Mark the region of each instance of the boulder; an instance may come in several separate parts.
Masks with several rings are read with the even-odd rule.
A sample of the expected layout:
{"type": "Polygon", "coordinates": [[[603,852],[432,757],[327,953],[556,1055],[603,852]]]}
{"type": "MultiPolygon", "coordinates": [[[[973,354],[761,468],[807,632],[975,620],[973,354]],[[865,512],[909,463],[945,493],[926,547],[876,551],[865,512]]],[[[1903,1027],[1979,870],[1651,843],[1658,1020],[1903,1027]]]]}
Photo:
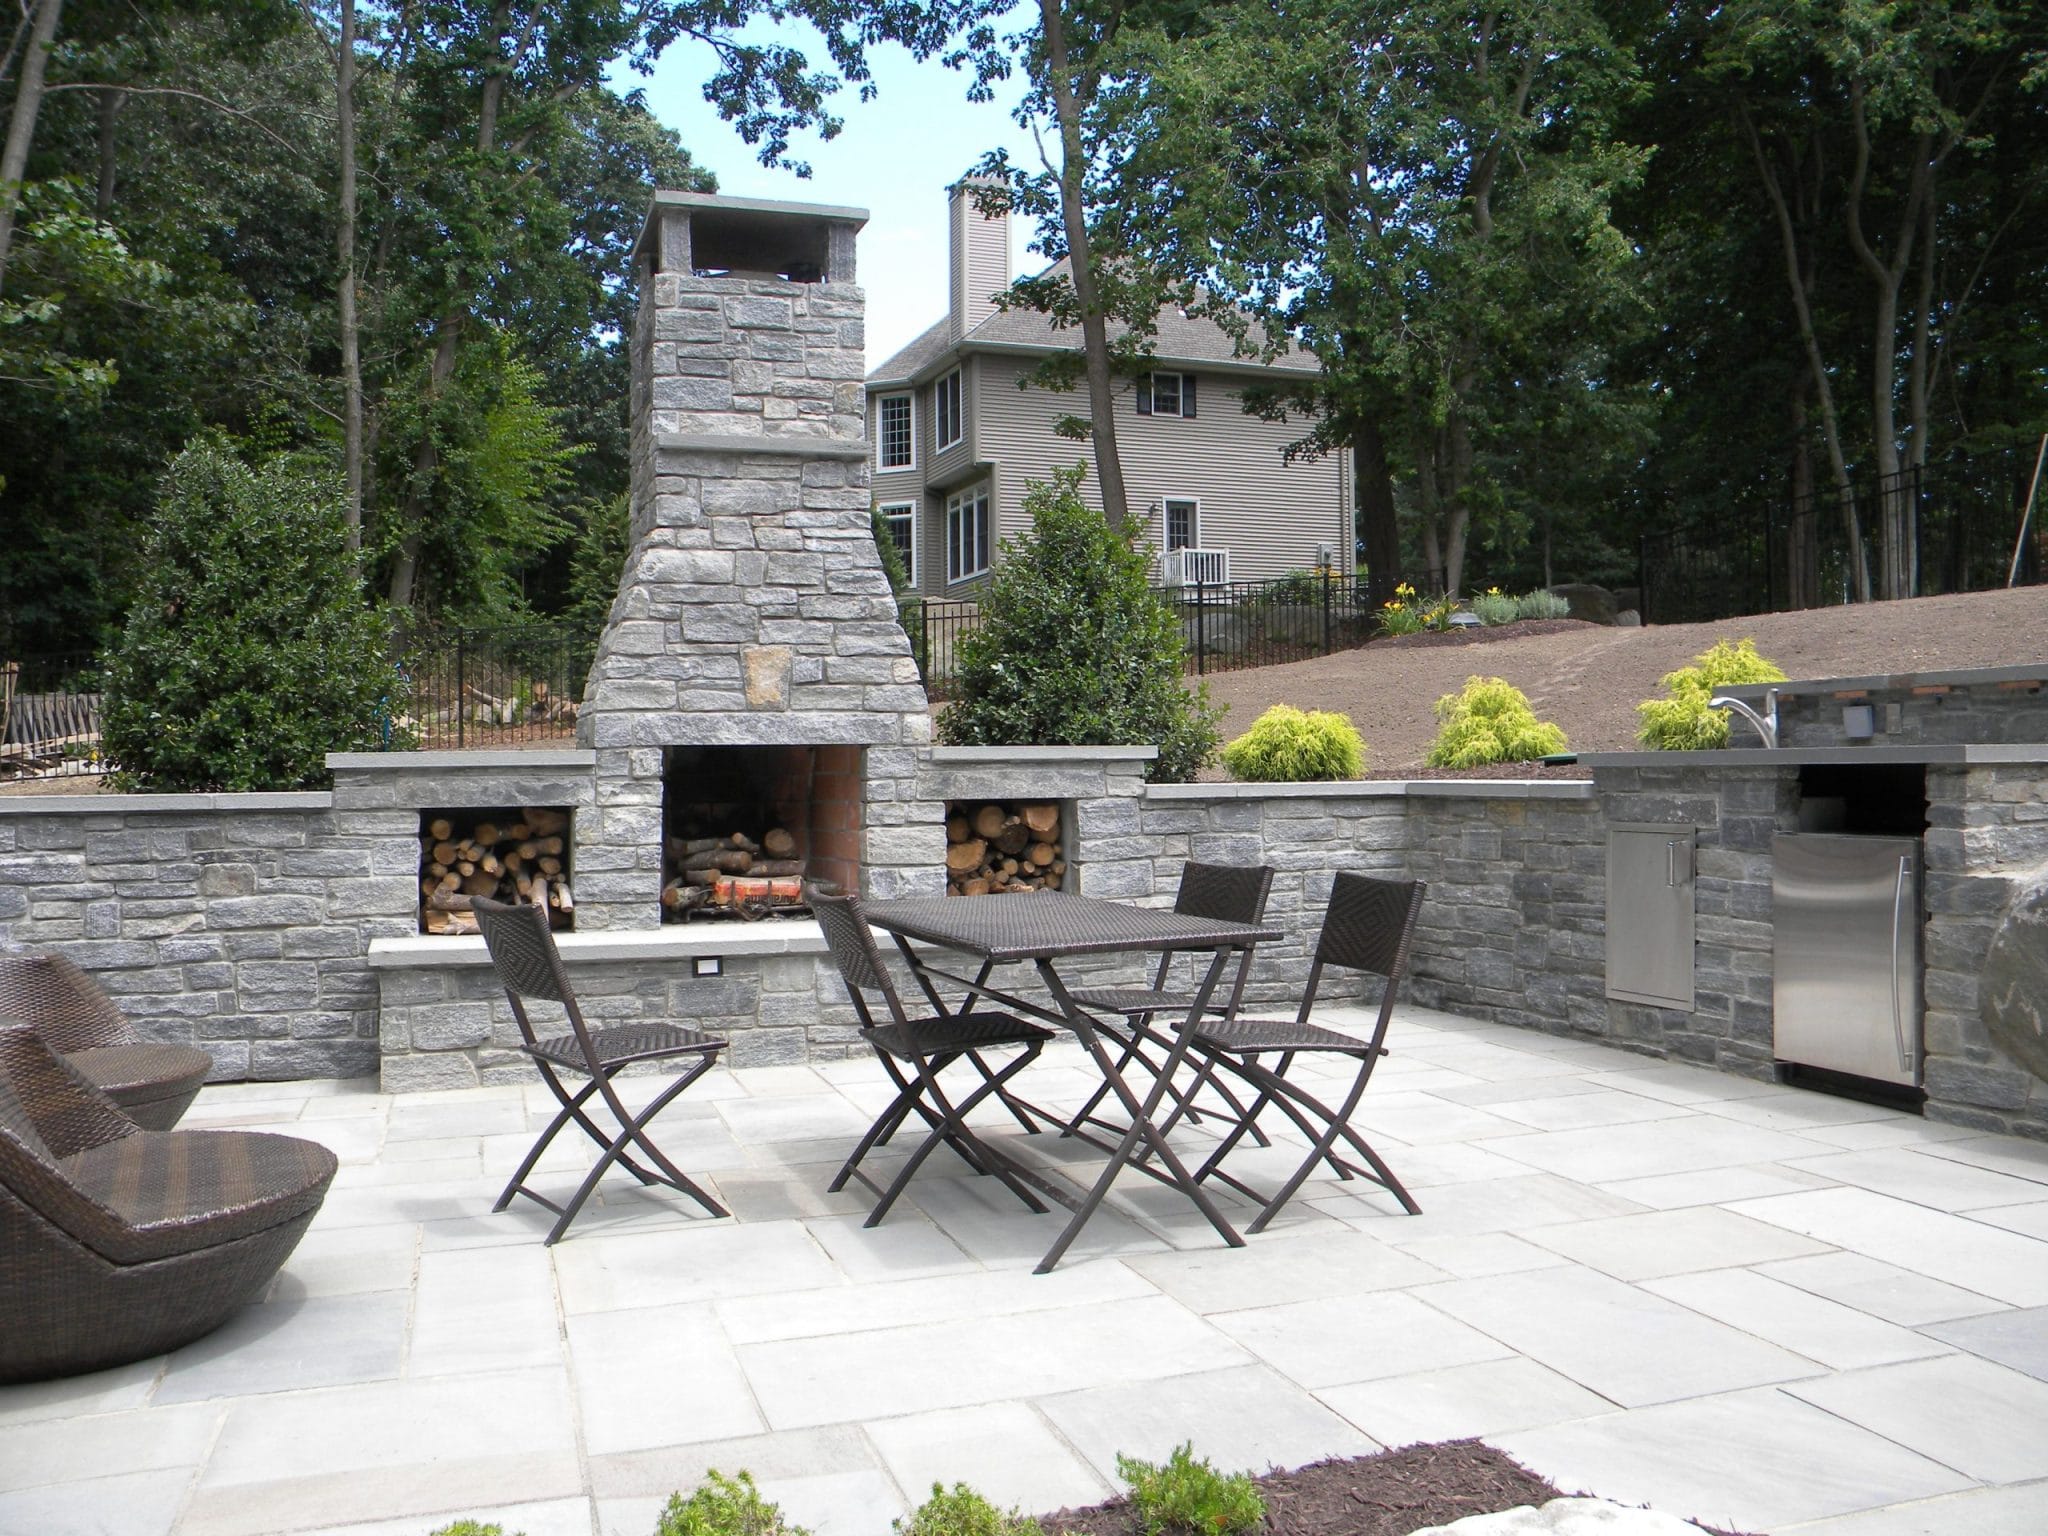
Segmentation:
{"type": "Polygon", "coordinates": [[[1611,590],[1588,583],[1562,583],[1547,589],[1566,600],[1570,607],[1569,618],[1607,625],[1614,624],[1619,610],[1615,595],[1611,590]]]}

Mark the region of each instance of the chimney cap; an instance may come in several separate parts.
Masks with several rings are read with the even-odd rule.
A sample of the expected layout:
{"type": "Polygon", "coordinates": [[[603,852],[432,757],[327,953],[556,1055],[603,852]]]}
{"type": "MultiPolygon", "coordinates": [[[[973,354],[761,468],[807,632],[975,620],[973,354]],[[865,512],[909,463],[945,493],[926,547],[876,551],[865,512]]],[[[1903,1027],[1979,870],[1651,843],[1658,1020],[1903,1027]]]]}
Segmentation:
{"type": "Polygon", "coordinates": [[[662,243],[657,236],[665,214],[683,213],[689,227],[688,247],[692,269],[777,272],[789,277],[791,268],[808,268],[821,273],[830,271],[830,235],[836,228],[856,232],[868,221],[867,209],[657,189],[633,253],[636,260],[649,256],[662,271],[662,243]]]}

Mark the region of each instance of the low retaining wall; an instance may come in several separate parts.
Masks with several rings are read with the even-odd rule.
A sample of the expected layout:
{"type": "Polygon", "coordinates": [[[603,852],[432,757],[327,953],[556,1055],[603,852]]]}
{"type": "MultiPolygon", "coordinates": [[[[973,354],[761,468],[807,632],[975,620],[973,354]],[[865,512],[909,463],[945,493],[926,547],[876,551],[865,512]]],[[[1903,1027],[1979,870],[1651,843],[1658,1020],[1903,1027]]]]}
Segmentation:
{"type": "MultiPolygon", "coordinates": [[[[922,748],[898,798],[935,807],[952,798],[1055,799],[1068,809],[1078,890],[1098,897],[1170,903],[1185,859],[1274,865],[1270,919],[1291,936],[1258,952],[1248,993],[1256,1003],[1291,1002],[1307,970],[1307,949],[1337,868],[1424,878],[1432,890],[1418,934],[1409,997],[1430,1006],[1760,1076],[1771,1071],[1770,838],[1797,825],[1797,764],[1760,753],[1593,767],[1591,780],[1370,782],[1336,785],[1144,785],[1151,748],[1017,749],[922,748]],[[1689,1012],[1609,1000],[1605,991],[1606,828],[1615,823],[1686,826],[1696,831],[1694,1008],[1689,1012]]],[[[425,939],[415,934],[419,807],[592,803],[589,753],[389,755],[339,760],[332,795],[0,797],[0,945],[63,951],[98,975],[150,1038],[206,1045],[223,1079],[381,1074],[389,1089],[443,1087],[524,1075],[513,1026],[478,939],[425,939]]],[[[1925,889],[1927,1078],[1932,1116],[2048,1138],[2048,1086],[2000,1050],[1983,1021],[1983,960],[2019,892],[2048,868],[2048,763],[2012,746],[1929,767],[1925,889]]],[[[855,1047],[854,1020],[813,923],[579,932],[562,941],[580,995],[596,1019],[684,1018],[730,1034],[734,1064],[834,1059],[855,1047]],[[718,959],[718,976],[694,975],[696,958],[718,959]]],[[[937,893],[937,869],[906,893],[937,893]]]]}

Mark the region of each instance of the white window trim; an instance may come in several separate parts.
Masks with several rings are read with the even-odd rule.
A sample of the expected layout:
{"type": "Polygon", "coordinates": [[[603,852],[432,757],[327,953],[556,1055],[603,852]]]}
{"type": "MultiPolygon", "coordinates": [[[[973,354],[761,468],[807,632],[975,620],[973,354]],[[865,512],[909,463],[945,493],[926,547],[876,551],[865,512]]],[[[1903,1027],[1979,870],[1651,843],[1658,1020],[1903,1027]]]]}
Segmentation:
{"type": "Polygon", "coordinates": [[[1200,497],[1177,495],[1165,495],[1160,500],[1160,546],[1163,552],[1170,552],[1176,547],[1171,544],[1171,508],[1177,504],[1187,506],[1192,509],[1190,524],[1190,540],[1183,548],[1202,548],[1201,532],[1202,512],[1200,497]]]}
{"type": "Polygon", "coordinates": [[[883,392],[876,397],[874,461],[878,473],[903,473],[916,470],[918,466],[916,390],[883,392]],[[883,403],[899,399],[908,402],[909,420],[909,460],[899,465],[885,465],[882,458],[884,438],[883,403]]]}
{"type": "Polygon", "coordinates": [[[961,369],[955,368],[939,378],[934,385],[934,427],[936,451],[943,452],[964,441],[964,382],[961,369]],[[954,387],[955,401],[952,413],[955,435],[950,439],[941,440],[940,435],[945,429],[947,413],[940,404],[941,396],[950,382],[954,387]]]}
{"type": "Polygon", "coordinates": [[[993,502],[991,482],[984,480],[948,496],[946,502],[946,565],[947,585],[953,585],[975,579],[992,569],[993,549],[993,502]],[[983,524],[977,543],[978,565],[955,573],[955,516],[970,507],[977,499],[981,503],[983,524]]]}
{"type": "Polygon", "coordinates": [[[919,557],[921,553],[921,543],[918,512],[920,504],[913,499],[877,503],[876,511],[887,521],[899,513],[907,517],[910,531],[910,548],[906,558],[909,585],[915,591],[919,584],[919,557]]]}

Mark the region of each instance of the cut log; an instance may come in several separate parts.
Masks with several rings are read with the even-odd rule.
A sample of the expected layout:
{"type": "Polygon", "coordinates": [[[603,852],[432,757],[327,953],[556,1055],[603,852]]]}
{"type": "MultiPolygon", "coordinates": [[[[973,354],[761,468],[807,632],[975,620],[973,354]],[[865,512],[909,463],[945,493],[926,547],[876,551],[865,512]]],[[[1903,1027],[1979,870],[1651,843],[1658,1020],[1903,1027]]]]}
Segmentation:
{"type": "Polygon", "coordinates": [[[453,823],[449,818],[439,817],[429,821],[427,829],[428,835],[437,842],[444,841],[452,837],[453,823]]]}
{"type": "Polygon", "coordinates": [[[975,869],[982,864],[986,851],[986,843],[979,839],[971,839],[965,842],[950,845],[945,860],[949,869],[959,871],[975,869]]]}
{"type": "Polygon", "coordinates": [[[996,840],[1002,832],[1007,818],[1000,805],[986,804],[976,811],[972,819],[973,829],[976,835],[986,840],[996,840]]]}
{"type": "Polygon", "coordinates": [[[1057,850],[1051,843],[1039,842],[1031,845],[1027,851],[1027,856],[1032,864],[1041,868],[1047,868],[1056,861],[1058,854],[1057,850]]]}
{"type": "Polygon", "coordinates": [[[1031,831],[1021,818],[1011,818],[1003,826],[995,839],[996,845],[1004,854],[1013,856],[1022,853],[1032,838],[1031,831]]]}
{"type": "Polygon", "coordinates": [[[774,828],[767,832],[761,842],[762,851],[772,860],[788,860],[794,858],[797,852],[796,838],[784,828],[774,828]]]}
{"type": "Polygon", "coordinates": [[[963,882],[961,886],[961,894],[968,896],[975,896],[988,894],[990,890],[990,882],[984,878],[972,878],[963,882]]]}
{"type": "Polygon", "coordinates": [[[970,835],[970,825],[965,815],[952,815],[946,819],[946,832],[949,843],[961,843],[966,841],[970,835]]]}
{"type": "Polygon", "coordinates": [[[746,874],[751,867],[752,855],[743,850],[727,846],[715,850],[691,854],[683,860],[684,871],[699,869],[712,869],[731,874],[746,874]]]}
{"type": "Polygon", "coordinates": [[[803,860],[791,858],[763,858],[754,860],[748,873],[770,877],[801,877],[805,872],[803,860]]]}
{"type": "Polygon", "coordinates": [[[1021,813],[1024,823],[1041,839],[1047,838],[1057,829],[1059,821],[1058,806],[1050,804],[1036,804],[1023,807],[1021,813]]]}

